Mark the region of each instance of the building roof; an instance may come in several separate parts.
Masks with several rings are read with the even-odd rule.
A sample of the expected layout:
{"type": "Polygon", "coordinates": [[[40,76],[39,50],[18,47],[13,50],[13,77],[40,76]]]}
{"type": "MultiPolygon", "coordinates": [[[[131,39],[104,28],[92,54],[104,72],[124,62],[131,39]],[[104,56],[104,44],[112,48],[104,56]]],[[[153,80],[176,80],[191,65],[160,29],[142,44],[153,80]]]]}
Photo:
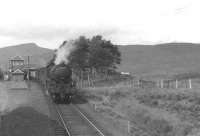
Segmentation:
{"type": "Polygon", "coordinates": [[[11,73],[14,74],[24,74],[24,72],[22,70],[18,69],[13,72],[11,73]]]}
{"type": "Polygon", "coordinates": [[[25,60],[20,56],[16,56],[11,59],[12,60],[25,60]]]}
{"type": "Polygon", "coordinates": [[[13,70],[11,71],[17,71],[15,70],[20,69],[22,71],[24,71],[30,69],[38,69],[38,66],[35,64],[31,64],[27,65],[29,64],[23,64],[25,65],[20,65],[12,67],[9,68],[13,70]]]}

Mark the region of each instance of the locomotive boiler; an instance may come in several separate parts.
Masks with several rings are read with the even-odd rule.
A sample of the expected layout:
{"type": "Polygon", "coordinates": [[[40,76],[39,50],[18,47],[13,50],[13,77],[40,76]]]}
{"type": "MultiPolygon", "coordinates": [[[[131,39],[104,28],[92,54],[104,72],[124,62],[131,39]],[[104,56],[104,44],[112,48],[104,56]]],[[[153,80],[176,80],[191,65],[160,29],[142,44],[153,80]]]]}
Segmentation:
{"type": "Polygon", "coordinates": [[[44,68],[42,68],[38,70],[38,78],[46,87],[50,95],[55,103],[62,102],[70,102],[75,94],[76,92],[76,87],[75,83],[72,78],[72,70],[70,66],[63,63],[58,65],[55,65],[54,63],[50,63],[44,68]]]}

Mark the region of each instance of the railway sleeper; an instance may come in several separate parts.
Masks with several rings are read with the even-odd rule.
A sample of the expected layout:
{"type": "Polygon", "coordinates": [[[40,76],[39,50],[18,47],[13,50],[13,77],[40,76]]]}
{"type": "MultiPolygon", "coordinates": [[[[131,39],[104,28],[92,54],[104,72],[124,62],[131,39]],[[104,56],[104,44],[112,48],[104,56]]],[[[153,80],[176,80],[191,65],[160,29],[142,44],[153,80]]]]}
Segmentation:
{"type": "Polygon", "coordinates": [[[64,128],[60,127],[56,127],[58,128],[55,128],[55,136],[66,136],[66,130],[65,132],[64,128]]]}

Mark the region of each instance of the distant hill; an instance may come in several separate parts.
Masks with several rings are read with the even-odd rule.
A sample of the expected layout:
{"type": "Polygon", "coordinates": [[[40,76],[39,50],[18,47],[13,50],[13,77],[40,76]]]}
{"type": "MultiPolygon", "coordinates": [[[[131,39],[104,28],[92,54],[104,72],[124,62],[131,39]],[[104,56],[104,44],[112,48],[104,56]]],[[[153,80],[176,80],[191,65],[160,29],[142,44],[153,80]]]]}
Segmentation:
{"type": "Polygon", "coordinates": [[[31,64],[35,64],[38,67],[44,66],[48,60],[49,61],[52,58],[53,54],[53,50],[45,48],[40,47],[34,43],[24,43],[26,44],[21,44],[13,46],[6,47],[2,48],[0,48],[0,63],[1,67],[5,68],[8,67],[9,59],[10,59],[15,56],[19,55],[22,56],[26,63],[27,63],[27,59],[29,55],[30,57],[30,62],[31,64]]]}
{"type": "MultiPolygon", "coordinates": [[[[153,75],[171,75],[181,73],[191,73],[191,72],[195,73],[200,72],[200,44],[184,43],[167,43],[165,44],[160,44],[152,46],[153,45],[135,45],[119,46],[119,50],[121,51],[122,55],[122,62],[118,69],[119,71],[130,72],[135,75],[144,75],[144,76],[148,75],[152,76],[153,75]]],[[[3,48],[0,48],[0,65],[5,68],[8,64],[8,60],[13,57],[17,55],[21,55],[26,61],[28,56],[30,56],[30,63],[35,64],[39,67],[43,66],[52,58],[53,54],[53,50],[45,48],[40,47],[34,43],[26,43],[24,44],[16,45],[3,48]]]]}
{"type": "Polygon", "coordinates": [[[122,62],[120,66],[119,67],[119,71],[123,71],[130,72],[133,74],[138,75],[166,75],[182,73],[199,72],[200,72],[200,44],[184,43],[167,43],[165,44],[161,44],[152,46],[148,45],[135,45],[119,46],[119,50],[121,51],[122,55],[122,62]]]}

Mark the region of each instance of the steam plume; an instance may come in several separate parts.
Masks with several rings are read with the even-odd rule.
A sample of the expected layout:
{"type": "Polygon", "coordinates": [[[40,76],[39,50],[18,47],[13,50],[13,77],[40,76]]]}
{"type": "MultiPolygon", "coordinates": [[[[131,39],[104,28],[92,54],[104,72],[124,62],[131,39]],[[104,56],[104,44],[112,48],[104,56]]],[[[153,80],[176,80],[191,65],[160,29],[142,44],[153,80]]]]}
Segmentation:
{"type": "Polygon", "coordinates": [[[75,45],[73,40],[69,40],[71,41],[66,42],[68,41],[64,41],[63,43],[59,48],[56,53],[56,58],[54,62],[56,65],[57,65],[64,62],[66,64],[70,63],[69,62],[68,57],[73,49],[75,48],[75,45]]]}

